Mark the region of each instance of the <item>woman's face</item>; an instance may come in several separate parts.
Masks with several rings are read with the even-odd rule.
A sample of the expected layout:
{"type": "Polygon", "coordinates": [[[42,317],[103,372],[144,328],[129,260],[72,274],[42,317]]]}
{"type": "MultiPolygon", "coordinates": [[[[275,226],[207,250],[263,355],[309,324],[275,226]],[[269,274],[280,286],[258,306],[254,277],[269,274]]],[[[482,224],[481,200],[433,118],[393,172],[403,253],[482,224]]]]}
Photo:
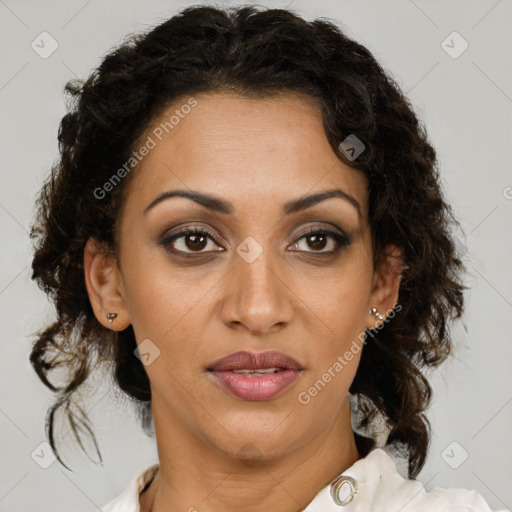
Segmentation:
{"type": "Polygon", "coordinates": [[[343,164],[333,152],[324,133],[320,111],[313,103],[292,95],[263,99],[250,99],[217,93],[197,95],[194,102],[175,102],[140,139],[149,149],[133,173],[121,221],[120,261],[103,289],[94,297],[94,277],[86,279],[96,314],[105,325],[118,330],[132,324],[151,385],[155,424],[171,427],[174,435],[209,443],[224,452],[234,454],[250,444],[259,453],[270,456],[289,452],[338,424],[350,427],[348,391],[361,357],[361,331],[377,325],[369,310],[375,305],[383,315],[397,300],[398,283],[373,272],[366,178],[363,174],[343,164]],[[213,198],[196,201],[169,193],[179,190],[213,198]],[[247,357],[235,356],[221,366],[214,364],[222,358],[244,350],[247,357]],[[286,357],[263,359],[255,357],[270,351],[282,353],[286,357]],[[113,324],[106,323],[106,311],[119,313],[113,324]],[[315,200],[318,193],[337,190],[325,200],[315,200]],[[267,368],[267,372],[239,372],[256,367],[267,368]]]}

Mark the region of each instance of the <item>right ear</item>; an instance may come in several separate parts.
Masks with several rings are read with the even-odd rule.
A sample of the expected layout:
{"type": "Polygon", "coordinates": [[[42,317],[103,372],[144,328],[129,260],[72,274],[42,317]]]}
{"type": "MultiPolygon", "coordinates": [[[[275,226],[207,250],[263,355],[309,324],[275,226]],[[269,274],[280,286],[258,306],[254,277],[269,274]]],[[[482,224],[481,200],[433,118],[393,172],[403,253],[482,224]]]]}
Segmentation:
{"type": "Polygon", "coordinates": [[[99,322],[107,328],[117,331],[125,330],[131,323],[123,295],[122,277],[114,256],[93,238],[89,238],[84,248],[84,267],[85,281],[89,299],[95,315],[99,322]],[[107,313],[113,313],[117,315],[112,322],[108,321],[107,313]]]}

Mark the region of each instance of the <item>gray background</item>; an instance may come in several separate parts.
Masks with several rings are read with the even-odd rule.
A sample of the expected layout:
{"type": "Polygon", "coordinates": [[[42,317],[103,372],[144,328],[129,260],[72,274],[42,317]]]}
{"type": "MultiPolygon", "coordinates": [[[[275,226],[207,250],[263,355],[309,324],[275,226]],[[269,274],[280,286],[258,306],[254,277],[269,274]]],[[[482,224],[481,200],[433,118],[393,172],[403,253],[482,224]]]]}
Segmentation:
{"type": "MultiPolygon", "coordinates": [[[[429,490],[435,487],[464,487],[477,489],[494,509],[512,508],[512,411],[511,352],[512,304],[511,261],[512,233],[511,112],[512,106],[511,1],[364,1],[290,0],[261,3],[265,6],[288,7],[309,19],[321,16],[337,19],[347,33],[368,47],[385,68],[390,69],[423,120],[438,151],[445,190],[465,230],[469,270],[467,283],[471,288],[464,323],[454,328],[456,356],[432,375],[435,397],[429,415],[434,433],[428,461],[419,478],[429,490]],[[451,57],[441,43],[455,30],[470,45],[457,59],[463,40],[449,38],[451,57]]],[[[118,495],[140,468],[157,461],[155,441],[140,432],[131,409],[102,387],[85,405],[93,421],[106,465],[95,466],[67,439],[70,450],[64,455],[76,471],[70,472],[54,461],[46,470],[39,466],[52,459],[44,444],[44,417],[52,396],[37,378],[28,361],[33,332],[50,322],[53,314],[49,303],[30,278],[31,257],[28,230],[32,219],[34,196],[57,153],[57,127],[65,110],[62,93],[64,83],[75,76],[84,77],[116,42],[129,32],[145,30],[190,3],[170,1],[28,1],[0,0],[0,27],[2,56],[0,74],[1,163],[0,214],[1,243],[0,306],[2,325],[0,371],[1,402],[0,407],[0,511],[93,511],[118,495]],[[59,43],[56,51],[44,60],[30,45],[45,30],[59,43]]]]}

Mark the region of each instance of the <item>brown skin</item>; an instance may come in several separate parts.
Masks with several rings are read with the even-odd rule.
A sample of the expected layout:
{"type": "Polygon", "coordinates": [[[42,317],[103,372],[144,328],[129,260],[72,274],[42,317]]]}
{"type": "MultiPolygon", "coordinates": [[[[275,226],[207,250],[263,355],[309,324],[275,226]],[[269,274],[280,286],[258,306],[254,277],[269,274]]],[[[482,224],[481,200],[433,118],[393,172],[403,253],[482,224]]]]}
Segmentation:
{"type": "MultiPolygon", "coordinates": [[[[146,369],[151,384],[152,402],[160,470],[148,490],[141,495],[142,511],[188,510],[192,506],[203,512],[249,510],[256,512],[265,510],[296,511],[304,509],[322,487],[360,458],[352,432],[348,390],[358,368],[360,352],[306,406],[298,401],[298,394],[308,389],[345,353],[360,332],[380,324],[369,311],[374,305],[384,316],[398,300],[400,251],[391,245],[374,273],[368,217],[368,190],[365,175],[343,164],[330,147],[323,131],[320,111],[313,102],[293,95],[262,99],[248,99],[236,95],[215,93],[196,96],[198,104],[138,165],[121,218],[120,262],[99,249],[91,238],[84,251],[86,285],[96,317],[107,329],[124,330],[131,322],[138,343],[149,337],[161,353],[146,369]],[[305,368],[293,386],[272,400],[252,402],[233,397],[218,386],[206,369],[213,361],[238,350],[256,351],[277,350],[296,358],[305,368]],[[167,198],[144,215],[143,210],[160,193],[175,188],[196,190],[214,195],[233,203],[233,214],[215,213],[186,198],[167,198]],[[158,241],[183,224],[210,228],[219,242],[209,239],[199,248],[184,237],[174,241],[173,248],[193,254],[189,261],[172,255],[158,241]],[[333,197],[297,214],[283,215],[281,206],[289,200],[336,187],[352,195],[361,205],[361,219],[352,203],[333,197]],[[301,234],[309,227],[332,229],[332,223],[353,237],[351,243],[332,256],[320,256],[337,246],[335,239],[327,238],[324,246],[301,234]],[[253,237],[264,251],[253,263],[247,263],[235,250],[247,236],[253,237]],[[111,325],[105,316],[108,311],[118,315],[111,325]]],[[[143,140],[182,103],[175,103],[146,133],[143,140]]]]}

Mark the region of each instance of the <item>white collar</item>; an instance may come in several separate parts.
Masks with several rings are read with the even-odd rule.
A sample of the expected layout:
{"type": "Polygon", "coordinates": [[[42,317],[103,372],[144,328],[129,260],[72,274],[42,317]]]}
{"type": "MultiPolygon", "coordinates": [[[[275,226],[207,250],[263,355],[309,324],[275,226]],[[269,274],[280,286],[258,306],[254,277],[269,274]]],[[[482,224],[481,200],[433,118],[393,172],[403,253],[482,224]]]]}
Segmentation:
{"type": "MultiPolygon", "coordinates": [[[[464,489],[447,489],[435,488],[428,493],[419,481],[404,478],[398,472],[394,458],[387,447],[375,448],[369,452],[367,456],[357,461],[339,475],[334,480],[319,491],[303,512],[360,512],[381,511],[424,512],[445,512],[466,508],[474,512],[492,512],[482,496],[475,491],[464,489]],[[339,505],[335,503],[336,494],[340,501],[346,500],[347,505],[339,505]],[[352,493],[351,485],[358,488],[352,493]],[[338,483],[339,493],[335,492],[338,483]]],[[[159,464],[155,463],[141,470],[131,481],[127,488],[116,498],[102,508],[101,512],[140,512],[139,496],[144,487],[150,483],[158,471],[159,464]]]]}

